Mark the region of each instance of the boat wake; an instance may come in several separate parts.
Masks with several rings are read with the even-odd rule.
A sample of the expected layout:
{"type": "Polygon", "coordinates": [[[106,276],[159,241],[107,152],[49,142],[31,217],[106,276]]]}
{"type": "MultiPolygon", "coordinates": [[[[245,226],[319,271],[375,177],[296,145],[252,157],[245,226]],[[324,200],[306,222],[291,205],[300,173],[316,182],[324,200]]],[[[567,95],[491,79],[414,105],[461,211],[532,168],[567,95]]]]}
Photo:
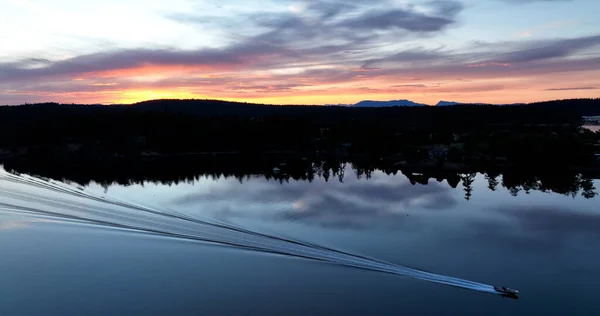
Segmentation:
{"type": "Polygon", "coordinates": [[[496,290],[493,286],[415,269],[306,242],[258,232],[211,219],[198,218],[170,210],[162,210],[91,193],[58,181],[40,179],[24,175],[16,175],[0,170],[0,211],[46,217],[79,222],[189,240],[204,242],[250,250],[318,261],[344,266],[386,273],[493,294],[507,295],[496,290]]]}

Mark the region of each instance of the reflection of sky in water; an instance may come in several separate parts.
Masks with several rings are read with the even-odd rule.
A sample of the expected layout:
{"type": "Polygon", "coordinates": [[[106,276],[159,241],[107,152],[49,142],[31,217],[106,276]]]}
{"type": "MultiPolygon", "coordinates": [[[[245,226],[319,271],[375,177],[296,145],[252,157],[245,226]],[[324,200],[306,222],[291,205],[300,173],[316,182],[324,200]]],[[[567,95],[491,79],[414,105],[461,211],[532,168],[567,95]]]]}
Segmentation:
{"type": "MultiPolygon", "coordinates": [[[[405,176],[388,176],[380,172],[374,172],[370,180],[359,180],[352,176],[349,166],[343,184],[334,179],[326,182],[322,179],[317,179],[311,183],[302,181],[292,181],[281,184],[274,180],[269,181],[261,177],[257,177],[243,183],[231,178],[216,181],[204,178],[194,183],[188,183],[171,186],[148,184],[142,186],[136,185],[128,187],[112,186],[107,191],[109,195],[128,200],[181,210],[202,216],[215,217],[225,220],[259,219],[263,221],[285,221],[345,229],[366,229],[391,228],[410,217],[426,218],[433,217],[449,220],[467,217],[471,220],[482,219],[496,219],[506,222],[514,218],[508,210],[536,211],[544,208],[568,210],[572,214],[595,213],[598,199],[586,199],[533,191],[528,194],[522,192],[516,197],[510,196],[509,191],[501,186],[495,191],[489,190],[483,175],[476,175],[471,201],[465,201],[463,186],[453,189],[445,182],[430,180],[428,185],[412,185],[405,176]]],[[[101,194],[105,189],[92,185],[87,189],[101,194]]]]}
{"type": "MultiPolygon", "coordinates": [[[[311,314],[316,311],[326,314],[368,314],[374,310],[395,314],[414,311],[432,314],[449,311],[461,315],[533,315],[584,315],[599,308],[596,297],[600,287],[600,254],[596,249],[600,241],[600,199],[586,199],[534,191],[514,197],[503,187],[490,191],[482,174],[475,178],[471,200],[466,202],[463,186],[452,189],[448,183],[430,180],[429,185],[411,185],[404,176],[389,176],[376,171],[370,180],[357,180],[349,169],[343,182],[316,179],[313,183],[292,181],[288,184],[256,178],[241,184],[235,179],[202,179],[196,182],[176,185],[110,186],[107,192],[109,196],[153,206],[169,208],[197,216],[216,218],[259,230],[293,237],[409,266],[486,283],[511,286],[521,290],[523,298],[516,302],[429,284],[288,260],[276,260],[268,256],[255,256],[155,239],[151,244],[139,237],[127,237],[88,228],[82,229],[62,225],[36,225],[25,218],[3,214],[0,218],[0,226],[25,228],[0,232],[0,252],[18,255],[10,260],[0,260],[0,271],[23,266],[23,270],[11,275],[6,284],[19,284],[19,289],[2,294],[29,291],[44,296],[48,288],[62,285],[71,290],[72,302],[89,302],[89,298],[70,287],[76,279],[52,277],[56,271],[78,278],[90,292],[101,295],[110,289],[115,292],[97,311],[121,304],[156,305],[177,302],[176,306],[190,306],[195,311],[215,312],[224,310],[247,311],[246,306],[254,306],[256,314],[270,309],[273,314],[311,314]],[[32,275],[40,292],[19,282],[35,269],[41,269],[32,275]],[[153,293],[167,284],[170,291],[157,298],[153,293]],[[209,294],[213,301],[197,301],[209,294]],[[85,273],[91,273],[92,283],[85,280],[85,273]],[[36,256],[38,250],[44,257],[36,256]]],[[[86,189],[100,193],[104,191],[103,187],[93,185],[86,189]]],[[[0,181],[0,188],[10,185],[0,181]]]]}
{"type": "Polygon", "coordinates": [[[596,125],[587,125],[583,127],[586,128],[590,130],[595,132],[600,131],[600,126],[596,125]]]}
{"type": "Polygon", "coordinates": [[[1,217],[0,218],[0,232],[3,231],[22,229],[31,227],[32,225],[33,220],[24,220],[8,219],[1,217]]]}
{"type": "Polygon", "coordinates": [[[242,184],[235,179],[203,180],[194,183],[168,187],[149,184],[144,187],[111,187],[108,194],[138,201],[147,201],[196,215],[214,218],[253,228],[368,253],[372,253],[389,260],[412,262],[413,258],[422,258],[427,252],[446,253],[451,257],[471,244],[480,253],[482,245],[520,255],[529,251],[568,250],[578,242],[600,242],[600,230],[593,229],[600,226],[600,211],[597,207],[598,198],[588,200],[581,198],[533,191],[528,194],[522,192],[516,197],[510,195],[509,191],[501,186],[495,191],[489,190],[483,175],[476,175],[471,200],[466,202],[464,188],[460,185],[455,190],[445,181],[430,180],[428,185],[412,185],[405,176],[388,176],[380,172],[374,172],[370,180],[359,180],[352,176],[352,171],[348,169],[343,183],[333,180],[317,179],[313,182],[293,181],[283,184],[258,177],[242,184]]]}
{"type": "Polygon", "coordinates": [[[33,218],[29,218],[22,216],[14,216],[16,215],[8,216],[10,215],[0,213],[0,232],[7,231],[25,229],[33,227],[38,224],[49,223],[55,223],[56,221],[45,219],[33,218]]]}

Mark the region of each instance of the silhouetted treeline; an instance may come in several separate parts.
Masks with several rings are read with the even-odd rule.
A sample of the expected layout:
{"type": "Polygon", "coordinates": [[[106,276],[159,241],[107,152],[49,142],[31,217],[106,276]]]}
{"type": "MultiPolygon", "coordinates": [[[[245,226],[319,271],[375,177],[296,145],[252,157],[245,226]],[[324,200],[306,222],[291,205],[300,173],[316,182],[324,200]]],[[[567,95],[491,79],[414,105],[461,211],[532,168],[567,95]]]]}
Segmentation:
{"type": "Polygon", "coordinates": [[[596,116],[600,115],[600,105],[599,107],[600,98],[591,98],[587,99],[572,99],[538,102],[529,104],[529,106],[552,110],[560,110],[561,108],[568,107],[577,113],[582,116],[596,116]]]}
{"type": "Polygon", "coordinates": [[[241,182],[247,181],[252,178],[263,178],[284,183],[292,181],[313,181],[317,179],[343,182],[348,177],[368,180],[377,172],[405,177],[414,185],[426,185],[434,181],[441,182],[445,181],[453,188],[463,187],[467,201],[477,192],[473,187],[477,174],[482,174],[488,184],[488,189],[494,191],[502,187],[506,189],[514,196],[535,191],[556,193],[574,197],[580,195],[587,199],[598,196],[592,179],[600,179],[600,173],[581,173],[557,168],[552,170],[512,168],[494,169],[473,169],[462,172],[456,172],[432,168],[416,170],[399,166],[392,166],[381,160],[362,160],[353,162],[331,158],[320,160],[300,159],[288,156],[270,156],[211,155],[202,157],[181,157],[152,161],[123,161],[111,164],[85,165],[35,163],[24,161],[14,161],[4,166],[8,172],[29,174],[38,177],[77,183],[84,186],[94,182],[106,187],[114,184],[127,185],[153,183],[168,185],[175,185],[181,183],[192,183],[202,178],[220,179],[234,178],[241,182]]]}
{"type": "Polygon", "coordinates": [[[367,156],[374,159],[403,154],[409,162],[424,159],[428,154],[418,146],[459,143],[462,149],[449,152],[449,159],[456,162],[473,163],[477,162],[494,163],[498,157],[520,163],[541,163],[567,165],[594,164],[593,149],[590,145],[596,135],[584,141],[580,130],[582,113],[590,114],[594,107],[600,108],[598,99],[568,100],[517,106],[466,105],[446,107],[412,107],[364,108],[301,106],[275,106],[204,100],[155,100],[124,106],[38,104],[7,107],[0,107],[0,162],[13,159],[55,163],[68,161],[75,164],[110,164],[112,160],[141,160],[163,155],[205,154],[226,152],[247,154],[288,153],[293,152],[305,157],[323,154],[350,157],[367,156]]]}
{"type": "Polygon", "coordinates": [[[32,120],[41,120],[94,117],[99,116],[115,116],[139,114],[165,114],[204,117],[236,118],[245,117],[260,118],[269,117],[286,118],[295,117],[309,119],[320,124],[327,123],[344,122],[348,120],[376,120],[386,122],[402,123],[403,127],[427,128],[450,125],[455,127],[497,124],[554,123],[570,123],[580,120],[580,116],[593,115],[600,115],[600,99],[576,99],[545,102],[514,106],[474,105],[462,105],[442,107],[400,107],[362,108],[327,106],[278,106],[210,100],[154,100],[128,105],[69,105],[50,103],[0,107],[0,120],[13,126],[32,120]]]}

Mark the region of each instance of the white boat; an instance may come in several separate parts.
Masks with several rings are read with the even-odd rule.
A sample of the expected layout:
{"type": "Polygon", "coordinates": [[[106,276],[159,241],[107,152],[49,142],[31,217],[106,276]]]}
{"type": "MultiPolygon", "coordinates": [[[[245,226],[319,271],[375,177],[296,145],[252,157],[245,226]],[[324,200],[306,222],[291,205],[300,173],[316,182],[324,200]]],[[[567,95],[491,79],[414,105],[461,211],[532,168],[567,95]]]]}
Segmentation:
{"type": "Polygon", "coordinates": [[[518,295],[519,291],[517,290],[505,287],[494,287],[495,290],[501,293],[512,295],[518,295]]]}

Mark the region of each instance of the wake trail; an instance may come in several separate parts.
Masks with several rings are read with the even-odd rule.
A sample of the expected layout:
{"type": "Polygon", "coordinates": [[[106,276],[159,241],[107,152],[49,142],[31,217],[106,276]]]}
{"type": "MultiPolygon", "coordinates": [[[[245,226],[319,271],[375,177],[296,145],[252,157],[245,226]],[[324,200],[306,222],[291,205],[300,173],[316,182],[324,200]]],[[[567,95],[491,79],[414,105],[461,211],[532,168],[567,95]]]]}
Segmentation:
{"type": "Polygon", "coordinates": [[[47,217],[145,233],[162,236],[209,243],[249,250],[307,259],[339,265],[403,276],[477,291],[501,295],[493,286],[398,265],[373,258],[350,253],[316,244],[260,232],[211,219],[198,218],[171,210],[161,210],[151,207],[91,193],[59,181],[38,179],[30,176],[13,174],[0,170],[0,211],[47,217]]]}

